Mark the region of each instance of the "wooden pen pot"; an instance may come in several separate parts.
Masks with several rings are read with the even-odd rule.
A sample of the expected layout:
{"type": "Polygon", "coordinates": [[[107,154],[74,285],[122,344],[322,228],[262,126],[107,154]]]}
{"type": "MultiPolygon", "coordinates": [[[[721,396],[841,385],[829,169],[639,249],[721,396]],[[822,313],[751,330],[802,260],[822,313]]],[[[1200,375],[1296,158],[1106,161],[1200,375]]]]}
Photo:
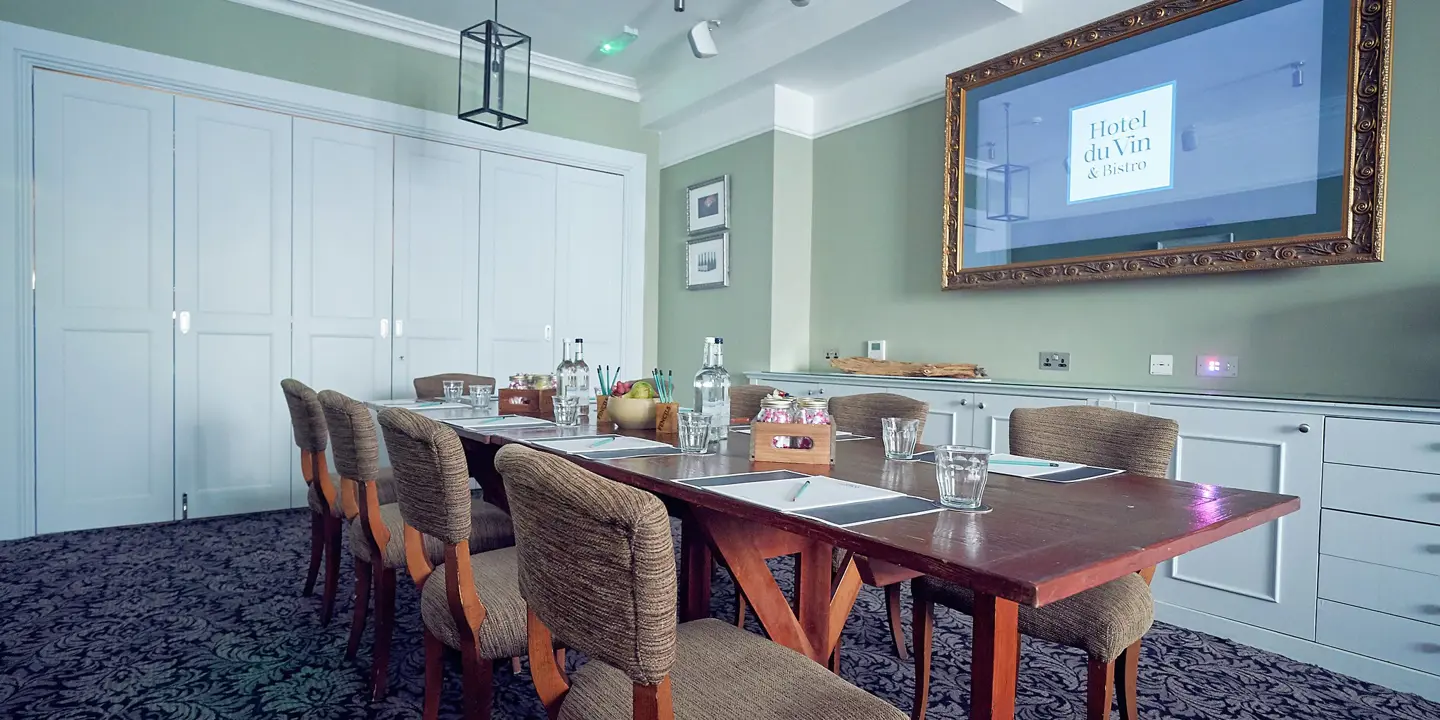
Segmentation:
{"type": "Polygon", "coordinates": [[[790,423],[751,423],[751,462],[761,462],[806,464],[834,464],[835,433],[834,425],[790,423]]]}

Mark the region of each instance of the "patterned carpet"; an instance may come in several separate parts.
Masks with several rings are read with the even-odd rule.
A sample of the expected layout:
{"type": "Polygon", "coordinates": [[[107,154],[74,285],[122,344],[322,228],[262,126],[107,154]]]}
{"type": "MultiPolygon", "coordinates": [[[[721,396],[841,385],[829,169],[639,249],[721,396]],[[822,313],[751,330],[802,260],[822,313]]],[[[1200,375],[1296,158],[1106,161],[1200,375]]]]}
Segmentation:
{"type": "MultiPolygon", "coordinates": [[[[368,667],[368,639],[357,663],[343,661],[350,601],[337,602],[337,618],[328,629],[317,624],[317,598],[299,596],[308,549],[308,519],[300,510],[183,523],[52,535],[0,544],[0,718],[419,718],[423,663],[416,593],[401,577],[390,697],[373,707],[364,701],[363,667],[368,667]]],[[[1145,641],[1139,684],[1143,718],[1195,720],[1362,718],[1440,719],[1440,705],[1220,639],[1158,624],[1145,641]]],[[[888,648],[882,595],[867,587],[845,632],[843,676],[908,711],[914,672],[888,648]]],[[[1026,640],[1020,682],[1019,719],[1083,718],[1082,658],[1076,653],[1026,640]]],[[[930,718],[963,718],[968,704],[968,618],[941,609],[938,619],[930,718]]],[[[514,676],[507,665],[497,671],[497,718],[543,718],[543,712],[525,675],[514,676]]],[[[733,612],[733,588],[722,573],[716,575],[714,612],[721,617],[733,612]]],[[[448,671],[443,717],[459,717],[458,661],[448,671]]],[[[791,580],[788,567],[776,563],[782,587],[791,580]]],[[[352,578],[347,558],[343,578],[352,578]]]]}

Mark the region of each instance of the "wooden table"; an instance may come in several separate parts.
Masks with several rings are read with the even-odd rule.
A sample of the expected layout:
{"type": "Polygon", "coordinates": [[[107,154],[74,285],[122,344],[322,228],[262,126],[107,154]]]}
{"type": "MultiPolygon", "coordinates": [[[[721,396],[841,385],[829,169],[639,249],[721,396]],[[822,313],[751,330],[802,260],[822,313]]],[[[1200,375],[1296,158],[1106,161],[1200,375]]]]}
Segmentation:
{"type": "MultiPolygon", "coordinates": [[[[726,563],[770,638],[822,663],[830,657],[862,583],[854,562],[848,555],[838,578],[832,578],[832,547],[968,586],[975,591],[971,718],[1014,718],[1019,605],[1044,606],[1297,511],[1301,501],[1296,497],[1125,474],[1072,484],[1056,484],[991,473],[984,498],[994,511],[983,515],[946,511],[842,528],[736,500],[676,480],[760,470],[789,469],[871,485],[931,499],[938,497],[933,464],[885,460],[879,440],[839,441],[834,466],[750,463],[748,435],[732,434],[717,453],[700,456],[679,455],[594,461],[571,458],[598,474],[660,495],[682,519],[681,620],[708,617],[712,551],[726,563]],[[793,609],[764,562],[765,558],[798,553],[797,598],[793,609]]],[[[503,486],[493,468],[494,453],[504,444],[560,436],[616,432],[608,422],[599,427],[461,430],[471,470],[490,501],[506,507],[503,486]]],[[[653,431],[620,433],[655,439],[653,431]]]]}

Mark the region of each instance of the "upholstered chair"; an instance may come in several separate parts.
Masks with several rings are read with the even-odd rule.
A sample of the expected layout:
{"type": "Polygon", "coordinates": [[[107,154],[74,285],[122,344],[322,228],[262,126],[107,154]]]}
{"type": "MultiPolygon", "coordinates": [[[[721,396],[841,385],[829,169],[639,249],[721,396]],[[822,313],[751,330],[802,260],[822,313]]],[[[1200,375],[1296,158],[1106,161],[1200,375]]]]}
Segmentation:
{"type": "Polygon", "coordinates": [[[595,475],[560,457],[511,444],[498,451],[495,464],[504,481],[516,529],[521,592],[528,607],[530,666],[537,690],[551,720],[603,720],[677,718],[684,720],[859,720],[904,718],[896,708],[833,675],[820,665],[780,645],[712,618],[677,625],[677,579],[670,524],[664,504],[654,495],[595,475]],[[551,649],[557,644],[584,653],[590,659],[566,680],[551,649]]]}
{"type": "MultiPolygon", "coordinates": [[[[1142,638],[1153,623],[1153,605],[1149,584],[1154,572],[1153,567],[1042,607],[1020,606],[1018,623],[1021,634],[1081,650],[1087,654],[1086,720],[1107,720],[1110,716],[1113,697],[1118,697],[1122,720],[1137,720],[1136,683],[1142,638]]],[[[1112,468],[1154,477],[1165,477],[1176,445],[1179,427],[1175,421],[1111,409],[1085,406],[1066,406],[1036,409],[1017,409],[1011,413],[1009,442],[1012,454],[1112,468]]],[[[922,720],[927,706],[934,602],[970,614],[974,604],[973,593],[966,587],[928,577],[913,582],[916,688],[912,719],[922,720]]]]}
{"type": "Polygon", "coordinates": [[[420,591],[425,653],[425,692],[423,715],[427,720],[438,717],[445,647],[460,651],[465,715],[473,720],[490,717],[493,692],[493,661],[520,657],[526,653],[525,607],[517,585],[516,551],[514,546],[471,555],[473,509],[466,458],[458,435],[446,426],[408,410],[387,407],[378,417],[394,470],[406,567],[420,591]],[[440,542],[440,563],[432,562],[426,542],[440,542]]]}
{"type": "Polygon", "coordinates": [[[764,385],[735,385],[730,388],[729,395],[732,418],[743,418],[748,421],[757,415],[763,398],[777,392],[775,387],[764,385]]]}
{"type": "MultiPolygon", "coordinates": [[[[888,393],[869,393],[856,395],[831,397],[827,404],[837,429],[874,438],[882,436],[882,418],[893,417],[918,420],[917,436],[922,435],[929,410],[928,403],[900,395],[888,393]]],[[[887,563],[872,560],[863,556],[853,556],[857,571],[864,583],[881,587],[884,591],[893,646],[897,655],[902,661],[909,659],[901,619],[901,594],[903,581],[919,576],[915,572],[887,563]]],[[[745,599],[737,594],[737,625],[743,627],[746,608],[745,599]]],[[[837,548],[834,554],[837,578],[847,570],[839,565],[845,554],[837,548]]],[[[830,663],[838,673],[840,648],[838,642],[830,663]]]]}
{"type": "Polygon", "coordinates": [[[474,385],[490,385],[493,395],[496,384],[496,380],[492,377],[458,373],[447,373],[430,376],[414,378],[413,383],[417,399],[431,399],[443,397],[443,381],[459,380],[465,383],[465,393],[469,395],[469,386],[474,385]]]}
{"type": "Polygon", "coordinates": [[[324,415],[315,391],[300,381],[287,378],[280,383],[290,413],[295,444],[299,448],[302,477],[307,487],[307,504],[310,510],[311,530],[311,554],[303,594],[308,595],[313,592],[322,558],[326,559],[325,576],[320,613],[321,624],[328,624],[332,614],[340,567],[340,552],[342,528],[342,514],[340,492],[330,476],[326,453],[328,434],[324,415]]]}

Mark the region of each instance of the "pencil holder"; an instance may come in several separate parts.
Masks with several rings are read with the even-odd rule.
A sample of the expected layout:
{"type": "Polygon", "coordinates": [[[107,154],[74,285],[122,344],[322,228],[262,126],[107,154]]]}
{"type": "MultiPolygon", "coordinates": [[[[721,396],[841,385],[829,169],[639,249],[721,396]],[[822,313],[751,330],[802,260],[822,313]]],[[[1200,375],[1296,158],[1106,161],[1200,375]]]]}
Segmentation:
{"type": "Polygon", "coordinates": [[[656,422],[655,429],[657,433],[678,433],[678,420],[679,404],[673,403],[656,403],[656,422]]]}
{"type": "Polygon", "coordinates": [[[595,410],[597,422],[609,422],[610,418],[607,411],[608,403],[610,396],[605,394],[598,394],[596,398],[595,410]]]}
{"type": "Polygon", "coordinates": [[[751,423],[751,462],[761,462],[803,464],[834,464],[834,425],[817,425],[794,423],[751,423]]]}
{"type": "Polygon", "coordinates": [[[553,416],[552,400],[556,392],[552,389],[534,390],[501,388],[498,395],[497,410],[498,414],[512,414],[539,417],[548,419],[553,416]]]}

